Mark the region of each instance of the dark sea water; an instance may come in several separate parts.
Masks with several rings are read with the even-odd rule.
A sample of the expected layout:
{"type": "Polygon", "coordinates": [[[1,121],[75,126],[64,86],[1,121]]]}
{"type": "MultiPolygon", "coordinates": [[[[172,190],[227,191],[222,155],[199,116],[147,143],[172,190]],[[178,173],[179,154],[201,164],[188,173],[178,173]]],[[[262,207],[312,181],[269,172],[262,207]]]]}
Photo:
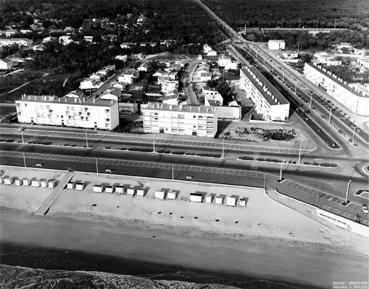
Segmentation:
{"type": "Polygon", "coordinates": [[[97,254],[93,254],[82,252],[41,247],[5,242],[0,242],[0,257],[1,264],[51,270],[84,271],[97,271],[106,272],[124,275],[130,275],[147,278],[153,280],[173,280],[191,282],[202,284],[219,284],[244,288],[260,289],[283,288],[287,289],[298,288],[317,288],[304,285],[294,284],[271,280],[259,279],[252,277],[219,273],[220,272],[209,272],[171,265],[165,265],[156,263],[144,262],[97,254]]]}

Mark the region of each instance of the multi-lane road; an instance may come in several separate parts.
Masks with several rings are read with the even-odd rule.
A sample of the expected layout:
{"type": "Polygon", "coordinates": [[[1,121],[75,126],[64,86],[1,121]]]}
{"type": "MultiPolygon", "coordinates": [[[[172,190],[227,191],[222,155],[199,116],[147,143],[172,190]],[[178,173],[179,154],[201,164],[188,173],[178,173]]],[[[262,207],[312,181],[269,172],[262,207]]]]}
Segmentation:
{"type": "Polygon", "coordinates": [[[73,129],[49,129],[33,127],[19,131],[15,125],[0,128],[0,147],[0,163],[6,165],[15,165],[31,167],[39,166],[47,168],[78,170],[83,170],[102,173],[108,170],[118,174],[143,175],[158,177],[171,178],[173,174],[176,179],[183,179],[190,174],[195,180],[256,186],[263,186],[265,181],[271,187],[298,199],[327,206],[334,212],[339,212],[343,215],[356,220],[357,214],[361,214],[361,204],[366,201],[355,193],[367,187],[367,179],[360,167],[355,167],[356,163],[366,164],[367,159],[347,160],[339,156],[332,158],[328,156],[316,155],[313,149],[304,151],[288,148],[274,148],[251,146],[233,141],[209,140],[192,138],[180,139],[163,136],[118,134],[93,131],[85,132],[73,129]],[[349,179],[347,167],[356,172],[351,174],[352,184],[348,196],[350,201],[349,208],[341,205],[345,198],[345,190],[336,188],[345,188],[349,179]],[[337,163],[338,167],[327,167],[304,165],[313,162],[337,163]],[[285,180],[281,183],[277,182],[281,173],[285,180]],[[329,204],[328,199],[333,199],[337,202],[329,204]],[[277,162],[257,161],[273,159],[277,162]],[[282,159],[286,163],[279,164],[282,159]],[[246,159],[241,161],[240,156],[246,159]]]}

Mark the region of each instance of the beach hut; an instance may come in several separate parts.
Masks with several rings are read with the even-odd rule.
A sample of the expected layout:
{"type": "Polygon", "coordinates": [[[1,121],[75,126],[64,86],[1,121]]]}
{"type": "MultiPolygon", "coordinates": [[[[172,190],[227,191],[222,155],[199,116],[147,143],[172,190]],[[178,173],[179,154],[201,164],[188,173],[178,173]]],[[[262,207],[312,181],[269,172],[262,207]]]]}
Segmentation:
{"type": "Polygon", "coordinates": [[[136,191],[136,195],[142,197],[146,196],[145,195],[145,190],[143,189],[137,189],[136,191]]]}
{"type": "Polygon", "coordinates": [[[25,186],[29,186],[30,184],[30,183],[29,179],[25,178],[23,178],[22,181],[22,185],[25,186]]]}
{"type": "Polygon", "coordinates": [[[93,190],[93,192],[98,193],[102,193],[104,191],[104,187],[101,185],[94,185],[93,190]]]}
{"type": "Polygon", "coordinates": [[[198,192],[194,192],[196,193],[190,193],[190,201],[192,202],[196,202],[201,203],[203,200],[204,195],[206,195],[206,193],[198,192]]]}
{"type": "Polygon", "coordinates": [[[13,184],[13,177],[7,176],[6,175],[3,179],[3,181],[5,185],[9,185],[13,184]]]}
{"type": "Polygon", "coordinates": [[[124,194],[124,186],[119,185],[115,187],[115,192],[118,194],[124,194]]]}
{"type": "Polygon", "coordinates": [[[48,188],[55,188],[56,184],[56,180],[51,179],[51,180],[48,181],[48,188]]]}
{"type": "Polygon", "coordinates": [[[213,197],[213,194],[209,194],[205,196],[205,203],[212,203],[214,195],[213,197]]]}
{"type": "Polygon", "coordinates": [[[164,200],[166,196],[166,192],[164,191],[155,191],[155,199],[160,199],[164,200]]]}
{"type": "Polygon", "coordinates": [[[105,192],[110,193],[114,193],[114,187],[109,185],[110,186],[106,186],[105,188],[105,192]]]}
{"type": "Polygon", "coordinates": [[[237,195],[233,195],[226,198],[226,205],[229,206],[235,207],[237,203],[238,197],[237,195]]]}
{"type": "Polygon", "coordinates": [[[42,188],[47,188],[48,184],[47,180],[45,179],[41,179],[40,183],[42,188]]]}
{"type": "Polygon", "coordinates": [[[168,200],[175,200],[177,197],[177,191],[170,191],[172,192],[168,192],[167,197],[168,200]]]}
{"type": "Polygon", "coordinates": [[[68,182],[67,185],[67,189],[74,189],[75,183],[73,182],[68,182]]]}
{"type": "Polygon", "coordinates": [[[247,197],[242,197],[244,198],[240,198],[239,202],[239,206],[245,207],[247,203],[247,199],[248,201],[247,197]]]}
{"type": "Polygon", "coordinates": [[[127,195],[129,195],[134,196],[135,192],[135,189],[133,188],[127,188],[127,195]]]}
{"type": "Polygon", "coordinates": [[[15,178],[14,181],[15,186],[21,186],[22,184],[22,180],[17,178],[15,178]]]}
{"type": "Polygon", "coordinates": [[[83,182],[79,182],[75,184],[76,190],[81,191],[83,191],[85,187],[85,184],[83,182]]]}
{"type": "Polygon", "coordinates": [[[224,200],[224,195],[218,195],[220,196],[216,196],[215,199],[215,204],[222,205],[224,200]]]}
{"type": "Polygon", "coordinates": [[[32,179],[31,182],[31,186],[36,187],[40,187],[40,181],[36,179],[32,179]]]}

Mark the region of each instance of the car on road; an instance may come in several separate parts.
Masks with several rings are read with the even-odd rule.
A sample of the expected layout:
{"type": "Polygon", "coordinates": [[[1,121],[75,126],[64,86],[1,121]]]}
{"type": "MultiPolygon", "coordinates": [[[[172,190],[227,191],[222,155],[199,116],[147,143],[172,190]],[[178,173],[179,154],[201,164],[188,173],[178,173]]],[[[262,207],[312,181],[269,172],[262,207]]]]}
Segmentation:
{"type": "Polygon", "coordinates": [[[106,168],[105,173],[112,173],[112,170],[111,169],[107,169],[106,168]]]}
{"type": "Polygon", "coordinates": [[[186,178],[186,180],[192,180],[193,178],[193,176],[187,175],[186,178]]]}
{"type": "Polygon", "coordinates": [[[363,204],[362,207],[362,209],[363,213],[368,214],[368,209],[367,205],[363,204]]]}
{"type": "Polygon", "coordinates": [[[36,167],[43,167],[43,164],[42,163],[38,163],[37,162],[36,167]]]}

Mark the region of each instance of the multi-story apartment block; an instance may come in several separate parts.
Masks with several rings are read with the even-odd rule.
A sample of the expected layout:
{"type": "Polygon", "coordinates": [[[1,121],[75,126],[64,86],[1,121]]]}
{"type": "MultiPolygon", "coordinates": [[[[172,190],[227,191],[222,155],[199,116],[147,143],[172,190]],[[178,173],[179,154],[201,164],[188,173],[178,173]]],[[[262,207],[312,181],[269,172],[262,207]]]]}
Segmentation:
{"type": "Polygon", "coordinates": [[[118,104],[116,101],[96,99],[82,99],[65,97],[61,98],[54,96],[45,96],[23,95],[21,99],[16,101],[16,106],[19,123],[26,123],[46,125],[65,126],[73,127],[92,128],[108,130],[112,130],[119,125],[119,119],[118,104]]]}
{"type": "Polygon", "coordinates": [[[240,70],[240,85],[246,92],[246,96],[252,100],[254,104],[254,109],[256,113],[262,115],[263,120],[272,121],[283,121],[287,120],[289,116],[290,104],[286,99],[255,67],[249,67],[247,66],[240,70]]]}
{"type": "Polygon", "coordinates": [[[362,90],[358,89],[354,86],[350,86],[347,82],[341,79],[336,75],[330,71],[318,64],[311,64],[305,63],[304,68],[304,74],[306,78],[314,84],[326,91],[327,93],[353,113],[361,115],[369,116],[369,95],[362,90]]]}
{"type": "Polygon", "coordinates": [[[190,106],[174,105],[158,103],[150,103],[142,107],[144,132],[149,133],[162,133],[169,134],[188,135],[208,137],[214,137],[217,132],[217,123],[216,108],[207,106],[190,106]]]}

